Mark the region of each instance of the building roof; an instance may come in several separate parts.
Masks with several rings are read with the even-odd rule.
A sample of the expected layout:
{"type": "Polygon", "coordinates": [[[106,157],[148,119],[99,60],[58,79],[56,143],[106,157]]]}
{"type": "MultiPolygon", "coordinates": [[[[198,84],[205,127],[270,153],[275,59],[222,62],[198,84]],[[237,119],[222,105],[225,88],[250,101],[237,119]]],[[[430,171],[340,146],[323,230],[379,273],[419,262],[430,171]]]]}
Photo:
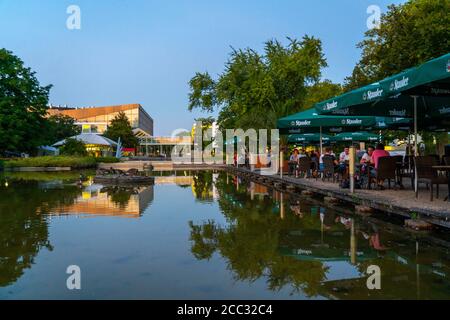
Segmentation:
{"type": "MultiPolygon", "coordinates": [[[[103,115],[119,112],[142,107],[140,104],[124,104],[122,105],[105,106],[93,107],[67,108],[57,107],[51,107],[47,110],[49,115],[63,114],[71,117],[75,119],[85,118],[103,115]]],[[[144,110],[143,108],[141,109],[151,118],[144,110]]]]}
{"type": "MultiPolygon", "coordinates": [[[[95,145],[116,146],[117,144],[116,142],[110,139],[100,135],[91,133],[82,133],[82,134],[75,136],[69,138],[74,139],[81,141],[85,144],[95,145]]],[[[65,144],[66,140],[67,139],[65,139],[53,144],[54,148],[65,144]]]]}

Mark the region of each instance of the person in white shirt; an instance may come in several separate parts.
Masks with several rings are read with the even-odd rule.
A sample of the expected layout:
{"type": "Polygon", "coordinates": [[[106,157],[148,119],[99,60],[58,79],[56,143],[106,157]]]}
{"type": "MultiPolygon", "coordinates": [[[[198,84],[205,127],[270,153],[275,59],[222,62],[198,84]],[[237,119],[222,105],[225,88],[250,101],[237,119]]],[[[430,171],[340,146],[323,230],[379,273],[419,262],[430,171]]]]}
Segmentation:
{"type": "Polygon", "coordinates": [[[339,162],[342,162],[349,161],[349,147],[345,147],[343,152],[341,153],[339,158],[339,162]]]}
{"type": "Polygon", "coordinates": [[[366,153],[362,156],[360,163],[363,164],[368,164],[372,163],[372,155],[374,151],[374,147],[370,146],[369,146],[366,153]]]}

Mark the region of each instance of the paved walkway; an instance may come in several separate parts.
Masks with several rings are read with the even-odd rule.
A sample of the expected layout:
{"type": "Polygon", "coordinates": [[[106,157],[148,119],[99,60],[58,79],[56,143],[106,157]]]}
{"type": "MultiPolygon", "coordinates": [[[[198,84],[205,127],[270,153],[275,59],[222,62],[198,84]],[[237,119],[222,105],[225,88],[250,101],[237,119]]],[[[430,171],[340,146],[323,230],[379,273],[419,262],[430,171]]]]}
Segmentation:
{"type": "MultiPolygon", "coordinates": [[[[415,194],[411,187],[411,183],[409,179],[403,179],[405,190],[387,188],[387,181],[385,190],[355,190],[355,194],[351,194],[349,189],[341,189],[338,183],[336,183],[313,179],[298,178],[284,175],[282,180],[278,174],[272,176],[264,176],[274,183],[282,183],[282,188],[286,188],[290,184],[295,186],[301,189],[305,189],[321,195],[334,197],[354,204],[368,206],[380,210],[408,217],[415,213],[420,214],[421,218],[431,223],[443,226],[450,228],[450,202],[442,201],[448,195],[448,189],[447,185],[440,185],[440,198],[433,201],[429,200],[430,194],[425,185],[419,185],[419,198],[415,199],[415,194]]],[[[242,174],[251,174],[256,179],[261,176],[258,172],[252,172],[249,170],[242,168],[237,169],[232,167],[227,169],[242,174]]],[[[290,192],[298,193],[299,191],[294,190],[290,192]]]]}

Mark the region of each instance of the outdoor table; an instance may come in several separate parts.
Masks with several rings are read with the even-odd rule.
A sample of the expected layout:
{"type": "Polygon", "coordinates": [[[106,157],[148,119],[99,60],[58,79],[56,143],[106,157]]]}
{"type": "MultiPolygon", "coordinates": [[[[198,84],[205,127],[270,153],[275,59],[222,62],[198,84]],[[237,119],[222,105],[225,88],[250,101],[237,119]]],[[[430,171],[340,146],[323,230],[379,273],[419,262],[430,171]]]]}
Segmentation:
{"type": "Polygon", "coordinates": [[[447,172],[448,186],[448,196],[443,200],[446,201],[450,201],[450,166],[448,165],[441,165],[437,166],[432,166],[432,168],[437,170],[440,171],[445,171],[447,172]]]}

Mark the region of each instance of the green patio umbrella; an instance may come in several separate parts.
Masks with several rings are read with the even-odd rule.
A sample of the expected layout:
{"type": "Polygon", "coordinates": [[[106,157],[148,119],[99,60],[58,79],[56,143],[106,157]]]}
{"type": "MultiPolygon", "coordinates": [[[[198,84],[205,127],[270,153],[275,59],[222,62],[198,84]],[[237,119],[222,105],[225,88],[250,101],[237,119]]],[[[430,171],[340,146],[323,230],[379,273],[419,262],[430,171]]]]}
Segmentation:
{"type": "Polygon", "coordinates": [[[322,137],[322,142],[329,142],[334,140],[333,136],[317,133],[306,133],[304,134],[297,134],[289,135],[288,138],[288,143],[316,143],[320,142],[322,137]]]}
{"type": "MultiPolygon", "coordinates": [[[[277,128],[284,134],[318,133],[322,135],[324,131],[330,133],[338,133],[347,131],[368,130],[377,129],[380,121],[384,117],[364,116],[346,116],[324,115],[320,115],[313,107],[311,109],[301,112],[282,118],[277,121],[277,128]]],[[[320,152],[323,153],[322,141],[320,141],[320,152]]]]}
{"type": "Polygon", "coordinates": [[[373,84],[365,86],[319,103],[315,107],[320,114],[339,115],[347,115],[401,117],[413,117],[414,121],[409,125],[414,127],[415,138],[415,150],[417,155],[417,130],[419,126],[423,128],[450,128],[450,53],[429,61],[417,67],[411,68],[373,84]]]}
{"type": "Polygon", "coordinates": [[[373,142],[380,141],[380,136],[378,135],[366,132],[351,132],[347,133],[344,133],[338,134],[334,137],[335,141],[340,141],[338,142],[346,141],[353,142],[351,141],[360,142],[373,142]]]}
{"type": "Polygon", "coordinates": [[[316,110],[321,114],[373,116],[400,117],[414,117],[414,96],[419,96],[417,103],[418,111],[425,111],[425,116],[435,116],[450,115],[450,107],[449,103],[450,91],[450,53],[437,58],[429,61],[419,66],[408,69],[400,73],[384,79],[378,82],[359,88],[336,97],[326,100],[315,105],[316,110]]]}
{"type": "MultiPolygon", "coordinates": [[[[334,128],[349,127],[353,129],[363,127],[375,127],[377,123],[376,117],[370,116],[346,116],[324,115],[320,115],[314,108],[301,112],[282,118],[277,121],[277,129],[300,129],[309,133],[315,129],[324,128],[334,128]]],[[[303,131],[298,133],[304,133],[303,131]]]]}

